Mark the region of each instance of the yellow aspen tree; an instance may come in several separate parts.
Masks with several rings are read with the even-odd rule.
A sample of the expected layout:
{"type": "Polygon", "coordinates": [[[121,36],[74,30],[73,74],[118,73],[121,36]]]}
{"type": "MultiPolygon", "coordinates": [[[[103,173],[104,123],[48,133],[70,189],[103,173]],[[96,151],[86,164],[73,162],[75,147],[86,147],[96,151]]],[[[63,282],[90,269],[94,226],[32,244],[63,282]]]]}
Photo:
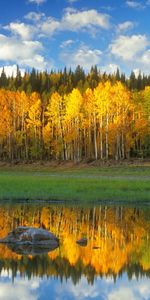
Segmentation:
{"type": "Polygon", "coordinates": [[[55,153],[57,159],[58,157],[62,158],[63,160],[67,159],[66,146],[66,144],[64,138],[64,116],[65,110],[64,101],[63,97],[58,94],[60,93],[54,92],[51,97],[50,100],[50,101],[47,107],[47,111],[45,113],[48,122],[47,123],[45,130],[49,128],[49,132],[51,127],[52,141],[53,153],[55,153]]]}
{"type": "Polygon", "coordinates": [[[126,137],[128,133],[131,129],[130,125],[132,110],[132,106],[130,94],[121,82],[117,82],[112,88],[113,89],[112,106],[112,113],[113,115],[112,120],[114,125],[115,125],[114,129],[116,130],[116,137],[114,141],[116,150],[115,151],[115,157],[118,161],[118,159],[123,159],[125,158],[125,154],[126,148],[125,143],[126,137]]]}
{"type": "Polygon", "coordinates": [[[94,158],[97,159],[98,157],[97,137],[96,118],[96,105],[95,96],[92,90],[93,89],[88,88],[85,92],[83,96],[83,104],[84,118],[84,127],[87,127],[87,134],[88,138],[87,140],[85,139],[88,149],[87,154],[89,159],[90,158],[92,157],[93,149],[92,150],[93,143],[92,141],[94,136],[94,158]]]}
{"type": "Polygon", "coordinates": [[[32,146],[30,148],[31,152],[31,156],[38,158],[40,150],[39,148],[40,144],[40,137],[41,117],[41,101],[38,94],[36,93],[32,93],[30,99],[30,103],[34,103],[29,107],[28,116],[26,120],[27,128],[30,140],[31,140],[31,144],[32,146]]]}
{"type": "Polygon", "coordinates": [[[106,83],[101,83],[94,89],[94,93],[96,101],[97,109],[97,117],[99,118],[100,130],[100,146],[101,158],[103,158],[104,148],[104,144],[105,146],[105,158],[108,159],[109,155],[109,124],[111,111],[112,87],[110,82],[108,81],[104,82],[106,83]],[[105,141],[104,143],[103,133],[104,132],[105,137],[105,141]]]}
{"type": "Polygon", "coordinates": [[[79,90],[77,89],[73,89],[73,90],[67,97],[65,120],[65,121],[67,125],[68,123],[69,127],[73,133],[73,159],[78,161],[81,159],[82,153],[82,137],[81,133],[82,129],[82,120],[83,114],[81,110],[82,106],[83,98],[79,90]]]}

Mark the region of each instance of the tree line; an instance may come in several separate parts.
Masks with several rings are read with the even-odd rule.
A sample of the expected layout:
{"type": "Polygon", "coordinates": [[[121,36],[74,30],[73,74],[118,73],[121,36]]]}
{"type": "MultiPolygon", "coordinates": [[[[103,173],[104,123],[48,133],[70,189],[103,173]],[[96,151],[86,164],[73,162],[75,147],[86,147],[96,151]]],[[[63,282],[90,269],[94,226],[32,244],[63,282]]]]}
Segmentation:
{"type": "MultiPolygon", "coordinates": [[[[127,85],[127,82],[121,82],[122,75],[117,72],[116,75],[110,75],[104,78],[104,73],[101,79],[96,67],[93,67],[93,71],[85,76],[84,71],[78,66],[74,73],[65,71],[62,73],[34,73],[36,79],[41,77],[40,83],[36,82],[32,72],[22,77],[18,68],[17,71],[17,77],[5,78],[9,84],[13,82],[12,86],[7,85],[0,89],[0,159],[12,161],[47,160],[53,159],[62,160],[73,160],[77,162],[84,160],[88,161],[100,159],[103,160],[114,159],[118,160],[133,157],[150,157],[150,134],[149,130],[150,120],[150,86],[145,86],[142,90],[135,89],[131,90],[127,85]],[[33,83],[26,86],[26,78],[33,83]],[[35,87],[39,88],[38,93],[35,87]],[[72,79],[68,80],[71,75],[72,79]],[[60,77],[62,81],[60,85],[60,77]],[[53,77],[53,82],[50,83],[53,77]],[[17,81],[20,86],[17,86],[17,81]]],[[[4,74],[3,69],[0,80],[0,83],[4,74]]]]}
{"type": "Polygon", "coordinates": [[[92,66],[90,71],[88,73],[84,71],[84,69],[78,65],[75,70],[65,68],[62,70],[55,71],[55,70],[40,72],[33,68],[30,72],[25,72],[23,77],[19,68],[17,65],[17,71],[15,77],[14,75],[7,77],[4,67],[0,75],[0,88],[4,88],[8,90],[15,91],[24,91],[28,94],[35,92],[40,93],[43,97],[51,95],[52,93],[56,91],[61,95],[70,93],[74,88],[79,88],[80,92],[84,92],[88,88],[94,89],[100,82],[104,82],[108,80],[112,83],[119,81],[125,85],[130,91],[135,90],[139,91],[144,89],[146,86],[150,86],[150,75],[142,75],[140,71],[137,77],[133,70],[128,78],[124,73],[121,73],[118,68],[113,74],[108,74],[105,72],[102,73],[96,66],[92,66]]]}

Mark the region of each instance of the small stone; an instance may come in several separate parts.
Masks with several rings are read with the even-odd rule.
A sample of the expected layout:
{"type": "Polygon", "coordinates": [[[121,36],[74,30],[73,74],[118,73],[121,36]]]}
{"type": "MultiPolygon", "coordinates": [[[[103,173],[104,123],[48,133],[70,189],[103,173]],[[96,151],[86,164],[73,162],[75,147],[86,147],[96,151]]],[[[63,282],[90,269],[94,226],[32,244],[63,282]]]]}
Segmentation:
{"type": "Polygon", "coordinates": [[[87,241],[88,243],[87,238],[82,238],[78,240],[75,242],[81,246],[87,246],[87,241]]]}

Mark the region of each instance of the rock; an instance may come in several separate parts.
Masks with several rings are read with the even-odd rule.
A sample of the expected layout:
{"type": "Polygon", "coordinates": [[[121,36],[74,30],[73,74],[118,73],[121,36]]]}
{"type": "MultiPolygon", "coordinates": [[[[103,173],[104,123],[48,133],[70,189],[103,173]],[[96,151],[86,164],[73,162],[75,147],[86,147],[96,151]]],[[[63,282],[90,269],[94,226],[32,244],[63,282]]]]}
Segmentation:
{"type": "Polygon", "coordinates": [[[25,227],[25,226],[23,227],[19,227],[14,230],[8,234],[8,236],[3,239],[0,240],[0,243],[5,243],[10,244],[8,243],[14,244],[12,243],[27,244],[31,244],[29,245],[36,244],[36,245],[41,244],[50,243],[55,241],[58,245],[59,241],[59,239],[52,233],[42,228],[25,227]]]}
{"type": "Polygon", "coordinates": [[[88,243],[87,238],[82,238],[78,240],[75,242],[81,246],[87,246],[87,241],[88,243]]]}
{"type": "Polygon", "coordinates": [[[11,251],[17,253],[15,254],[24,255],[36,255],[45,254],[58,248],[59,244],[57,241],[53,240],[49,241],[51,242],[46,241],[45,244],[43,241],[41,245],[39,244],[34,244],[24,243],[26,242],[19,244],[21,243],[8,243],[7,246],[11,251]]]}

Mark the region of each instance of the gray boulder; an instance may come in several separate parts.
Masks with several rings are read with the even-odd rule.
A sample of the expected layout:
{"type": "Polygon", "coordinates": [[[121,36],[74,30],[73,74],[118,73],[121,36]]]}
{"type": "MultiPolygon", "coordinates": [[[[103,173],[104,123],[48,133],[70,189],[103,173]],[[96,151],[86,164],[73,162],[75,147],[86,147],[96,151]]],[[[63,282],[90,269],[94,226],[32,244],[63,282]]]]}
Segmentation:
{"type": "Polygon", "coordinates": [[[18,244],[43,245],[51,244],[55,245],[59,244],[59,239],[52,233],[42,228],[37,228],[22,226],[24,227],[19,227],[12,231],[4,238],[0,240],[0,243],[13,244],[18,244]]]}

